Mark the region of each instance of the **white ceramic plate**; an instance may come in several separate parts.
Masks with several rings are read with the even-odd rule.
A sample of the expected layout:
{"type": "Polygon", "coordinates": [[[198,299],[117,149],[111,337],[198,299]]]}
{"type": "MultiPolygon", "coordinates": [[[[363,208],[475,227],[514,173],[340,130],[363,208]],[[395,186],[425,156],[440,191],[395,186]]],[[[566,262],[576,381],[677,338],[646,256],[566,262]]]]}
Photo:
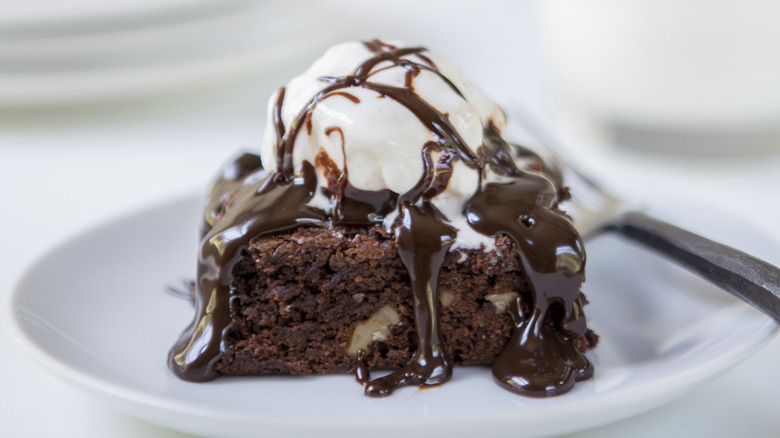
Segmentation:
{"type": "MultiPolygon", "coordinates": [[[[587,292],[591,305],[586,309],[592,326],[601,336],[601,344],[590,356],[597,366],[595,379],[579,383],[571,393],[551,399],[529,399],[511,394],[495,386],[487,368],[456,369],[452,382],[433,389],[403,388],[387,399],[368,399],[351,376],[256,378],[226,378],[201,385],[179,381],[166,368],[166,352],[192,317],[192,307],[184,300],[165,293],[165,286],[194,275],[200,202],[194,197],[161,205],[86,232],[48,254],[28,271],[7,303],[6,316],[13,333],[26,350],[58,376],[97,395],[127,414],[174,429],[198,435],[276,437],[390,437],[441,434],[449,437],[553,435],[580,430],[634,415],[666,403],[746,358],[767,342],[777,330],[776,322],[691,275],[613,237],[603,237],[588,244],[589,258],[587,292]]],[[[697,218],[708,217],[703,231],[763,254],[776,253],[777,246],[730,215],[699,208],[687,215],[678,208],[659,214],[687,225],[697,218]]]]}
{"type": "MultiPolygon", "coordinates": [[[[92,30],[87,26],[96,22],[117,21],[125,21],[139,17],[144,17],[148,19],[185,15],[197,10],[217,7],[218,0],[169,0],[162,2],[155,0],[143,0],[106,2],[93,0],[30,0],[25,2],[16,2],[4,5],[3,13],[0,17],[0,32],[10,33],[11,32],[26,34],[51,32],[52,27],[61,33],[64,28],[74,32],[80,30],[92,30]]],[[[232,0],[224,3],[237,3],[241,0],[232,0]]]]}
{"type": "Polygon", "coordinates": [[[147,0],[130,5],[82,0],[70,0],[69,3],[95,3],[93,8],[79,10],[66,7],[55,7],[36,21],[26,19],[30,6],[19,8],[16,19],[0,19],[0,109],[93,103],[139,98],[242,81],[249,77],[279,81],[274,74],[281,66],[295,64],[297,60],[316,59],[330,44],[343,39],[347,30],[342,26],[323,26],[339,12],[331,3],[271,0],[258,1],[250,0],[177,0],[163,4],[147,0]]]}

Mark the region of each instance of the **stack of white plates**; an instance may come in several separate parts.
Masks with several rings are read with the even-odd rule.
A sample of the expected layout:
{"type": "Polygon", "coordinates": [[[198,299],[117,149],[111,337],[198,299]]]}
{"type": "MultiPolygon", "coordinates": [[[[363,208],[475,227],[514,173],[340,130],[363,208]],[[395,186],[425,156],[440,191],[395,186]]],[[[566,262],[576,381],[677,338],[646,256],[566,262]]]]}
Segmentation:
{"type": "Polygon", "coordinates": [[[163,91],[189,88],[213,81],[223,81],[271,68],[295,57],[310,57],[340,38],[345,29],[327,25],[335,10],[330,2],[315,2],[268,0],[121,0],[109,2],[94,0],[30,0],[5,4],[0,13],[0,107],[52,105],[148,96],[163,91]]]}

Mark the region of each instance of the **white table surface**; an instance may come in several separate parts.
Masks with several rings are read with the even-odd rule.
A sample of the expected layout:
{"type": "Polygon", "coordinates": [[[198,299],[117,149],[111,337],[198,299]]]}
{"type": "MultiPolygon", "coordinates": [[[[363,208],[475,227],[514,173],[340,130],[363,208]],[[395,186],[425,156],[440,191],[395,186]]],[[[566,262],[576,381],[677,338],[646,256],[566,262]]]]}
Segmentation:
{"type": "MultiPolygon", "coordinates": [[[[198,87],[136,99],[62,105],[56,107],[0,108],[0,200],[3,249],[0,253],[0,296],[3,302],[29,264],[71,235],[153,204],[203,189],[218,165],[241,148],[259,145],[268,94],[291,73],[307,64],[305,59],[294,65],[271,72],[205,83],[198,87]]],[[[749,225],[763,230],[768,238],[780,242],[780,205],[776,188],[780,187],[780,151],[753,157],[712,157],[667,155],[638,152],[590,139],[597,144],[577,153],[583,165],[619,191],[673,192],[683,186],[688,194],[712,204],[733,206],[749,225]]],[[[637,417],[571,436],[583,437],[732,436],[775,437],[780,429],[780,372],[780,338],[776,338],[753,357],[673,403],[637,417]]],[[[0,437],[172,437],[181,435],[118,413],[49,374],[40,364],[34,363],[10,337],[4,325],[0,336],[0,437]]],[[[510,109],[518,102],[527,107],[541,100],[541,81],[535,59],[526,6],[512,6],[510,15],[495,7],[481,11],[492,28],[504,29],[498,38],[483,37],[474,44],[463,43],[471,36],[406,21],[403,30],[408,40],[434,46],[459,64],[477,60],[466,72],[510,109]],[[508,85],[512,91],[496,93],[508,85]]],[[[377,21],[373,27],[379,35],[399,28],[389,21],[377,21]]],[[[476,9],[464,8],[456,18],[472,17],[476,9]]],[[[760,254],[774,263],[780,263],[780,254],[760,254]]],[[[356,25],[354,37],[372,36],[356,25]]],[[[366,13],[359,6],[353,14],[366,13]]],[[[393,11],[398,15],[406,4],[393,11]]]]}

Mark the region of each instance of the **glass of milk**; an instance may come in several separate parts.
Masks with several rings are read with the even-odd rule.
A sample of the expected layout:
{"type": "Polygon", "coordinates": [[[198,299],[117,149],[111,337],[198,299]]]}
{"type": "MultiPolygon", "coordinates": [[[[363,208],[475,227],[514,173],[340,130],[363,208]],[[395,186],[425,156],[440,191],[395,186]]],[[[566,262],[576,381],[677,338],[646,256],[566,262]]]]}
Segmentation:
{"type": "Polygon", "coordinates": [[[538,0],[537,5],[543,53],[554,94],[561,105],[607,126],[627,143],[636,142],[638,146],[679,151],[683,148],[695,152],[736,152],[734,148],[758,150],[780,149],[780,0],[538,0]]]}

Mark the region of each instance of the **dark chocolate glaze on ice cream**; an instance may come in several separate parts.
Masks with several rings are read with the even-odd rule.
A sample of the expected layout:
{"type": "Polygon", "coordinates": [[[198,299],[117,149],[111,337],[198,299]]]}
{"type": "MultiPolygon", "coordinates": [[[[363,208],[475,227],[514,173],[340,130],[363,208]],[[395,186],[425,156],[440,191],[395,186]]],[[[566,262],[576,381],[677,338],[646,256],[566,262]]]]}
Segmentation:
{"type": "MultiPolygon", "coordinates": [[[[400,48],[375,40],[364,44],[374,55],[346,76],[321,78],[329,85],[309,100],[289,127],[284,125],[281,117],[285,88],[280,89],[272,115],[276,133],[276,163],[261,163],[258,156],[246,153],[225,170],[208,196],[196,281],[196,316],[169,354],[169,365],[178,376],[189,381],[206,381],[218,376],[212,367],[226,350],[225,339],[231,324],[230,308],[232,271],[249,242],[262,236],[301,227],[362,226],[381,226],[386,216],[398,213],[392,228],[400,258],[409,273],[413,295],[417,343],[415,354],[404,367],[373,381],[359,353],[357,371],[368,396],[384,396],[405,385],[431,386],[448,381],[452,374],[452,361],[446,353],[439,332],[439,302],[437,281],[444,256],[455,242],[458,232],[430,200],[446,189],[455,162],[460,161],[480,174],[480,184],[462,211],[472,229],[489,237],[507,236],[513,240],[533,293],[531,297],[521,297],[507,307],[515,326],[512,337],[493,365],[495,380],[505,388],[524,395],[548,396],[567,392],[576,381],[592,376],[591,364],[574,345],[574,339],[587,331],[579,291],[583,278],[585,255],[580,237],[566,217],[556,207],[561,198],[555,184],[539,174],[522,170],[516,164],[517,149],[504,141],[490,121],[484,127],[483,144],[475,151],[468,147],[446,116],[415,94],[414,79],[423,69],[435,73],[462,97],[456,86],[442,75],[420,47],[400,48]],[[323,150],[313,164],[305,160],[300,170],[293,167],[293,150],[297,136],[311,134],[311,114],[319,102],[334,96],[350,99],[356,106],[361,101],[349,91],[360,86],[405,106],[436,139],[420,146],[423,172],[417,184],[406,193],[362,190],[350,185],[346,159],[341,170],[323,150]],[[405,85],[401,87],[372,82],[370,77],[386,65],[405,68],[405,85]],[[308,205],[319,189],[332,201],[329,212],[308,205]],[[321,170],[327,183],[318,186],[317,167],[321,170]]],[[[341,136],[343,152],[343,134],[337,126],[326,129],[326,135],[341,136]]]]}

